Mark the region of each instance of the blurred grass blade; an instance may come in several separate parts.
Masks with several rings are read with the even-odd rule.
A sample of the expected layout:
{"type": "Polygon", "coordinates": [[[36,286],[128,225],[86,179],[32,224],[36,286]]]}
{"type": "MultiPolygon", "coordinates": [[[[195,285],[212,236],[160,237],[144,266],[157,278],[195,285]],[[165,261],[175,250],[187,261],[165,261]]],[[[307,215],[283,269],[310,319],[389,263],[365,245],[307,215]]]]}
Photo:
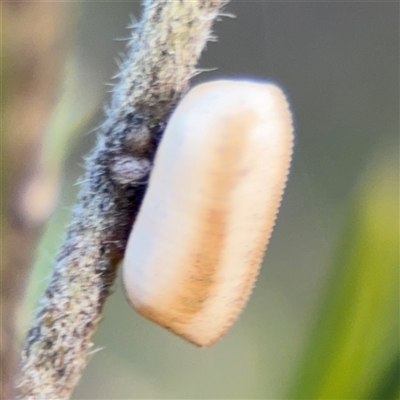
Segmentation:
{"type": "Polygon", "coordinates": [[[333,264],[332,272],[321,308],[318,320],[311,335],[310,340],[298,369],[295,382],[287,398],[296,399],[396,399],[399,393],[399,189],[397,161],[391,162],[386,160],[383,164],[375,165],[357,191],[343,231],[333,264]]]}

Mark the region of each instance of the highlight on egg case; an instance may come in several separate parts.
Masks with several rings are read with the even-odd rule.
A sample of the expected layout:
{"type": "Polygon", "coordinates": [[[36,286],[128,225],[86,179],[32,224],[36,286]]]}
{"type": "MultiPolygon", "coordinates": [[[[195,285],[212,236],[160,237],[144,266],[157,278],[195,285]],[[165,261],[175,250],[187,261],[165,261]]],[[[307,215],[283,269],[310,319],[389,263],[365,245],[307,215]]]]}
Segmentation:
{"type": "Polygon", "coordinates": [[[274,84],[235,80],[221,80],[201,84],[191,89],[182,100],[170,118],[157,152],[147,191],[139,213],[129,238],[123,266],[123,278],[126,295],[138,313],[197,346],[210,346],[220,338],[236,320],[246,304],[255,284],[264,253],[273,229],[288,175],[292,155],[293,141],[292,117],[287,100],[282,90],[274,84]]]}

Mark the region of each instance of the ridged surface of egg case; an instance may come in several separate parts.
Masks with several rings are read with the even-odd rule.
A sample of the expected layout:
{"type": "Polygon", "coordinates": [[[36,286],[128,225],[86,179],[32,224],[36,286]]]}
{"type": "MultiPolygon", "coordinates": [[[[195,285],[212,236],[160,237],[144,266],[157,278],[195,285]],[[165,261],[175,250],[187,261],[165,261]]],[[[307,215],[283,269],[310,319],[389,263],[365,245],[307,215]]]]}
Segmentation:
{"type": "Polygon", "coordinates": [[[265,250],[272,232],[286,182],[291,159],[293,138],[292,118],[287,101],[281,89],[272,84],[246,81],[216,81],[195,86],[182,100],[170,119],[158,150],[144,201],[130,236],[124,260],[123,277],[126,294],[136,310],[142,315],[198,346],[209,346],[221,337],[238,317],[249,297],[256,280],[265,250]]]}

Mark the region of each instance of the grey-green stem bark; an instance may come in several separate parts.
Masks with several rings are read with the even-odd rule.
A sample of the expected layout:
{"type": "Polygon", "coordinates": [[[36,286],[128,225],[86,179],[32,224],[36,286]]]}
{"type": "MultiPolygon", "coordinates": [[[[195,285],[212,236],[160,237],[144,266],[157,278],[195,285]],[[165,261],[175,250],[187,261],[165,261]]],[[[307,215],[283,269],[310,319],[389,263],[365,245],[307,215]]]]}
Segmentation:
{"type": "Polygon", "coordinates": [[[86,161],[86,171],[73,214],[71,225],[67,229],[66,238],[56,258],[54,269],[49,285],[42,299],[23,348],[17,385],[17,399],[67,399],[79,380],[92,344],[92,337],[101,318],[102,309],[116,275],[116,268],[123,255],[129,233],[135,218],[146,188],[142,182],[147,180],[156,148],[164,129],[168,117],[187,88],[189,80],[196,71],[195,67],[201,52],[210,35],[211,26],[224,2],[220,0],[147,0],[144,4],[144,17],[129,41],[127,58],[122,65],[104,124],[100,127],[97,145],[86,161]]]}

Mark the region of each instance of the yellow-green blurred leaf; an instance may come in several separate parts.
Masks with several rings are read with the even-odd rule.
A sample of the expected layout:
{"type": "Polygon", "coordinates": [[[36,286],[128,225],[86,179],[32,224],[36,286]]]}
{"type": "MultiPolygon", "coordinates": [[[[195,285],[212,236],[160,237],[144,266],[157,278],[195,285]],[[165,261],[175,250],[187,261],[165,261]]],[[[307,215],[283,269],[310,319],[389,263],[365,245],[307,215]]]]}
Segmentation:
{"type": "Polygon", "coordinates": [[[397,162],[385,161],[371,169],[358,189],[344,228],[335,256],[331,277],[320,308],[320,314],[297,372],[296,381],[288,398],[296,399],[372,399],[397,398],[399,391],[399,188],[397,162]]]}

